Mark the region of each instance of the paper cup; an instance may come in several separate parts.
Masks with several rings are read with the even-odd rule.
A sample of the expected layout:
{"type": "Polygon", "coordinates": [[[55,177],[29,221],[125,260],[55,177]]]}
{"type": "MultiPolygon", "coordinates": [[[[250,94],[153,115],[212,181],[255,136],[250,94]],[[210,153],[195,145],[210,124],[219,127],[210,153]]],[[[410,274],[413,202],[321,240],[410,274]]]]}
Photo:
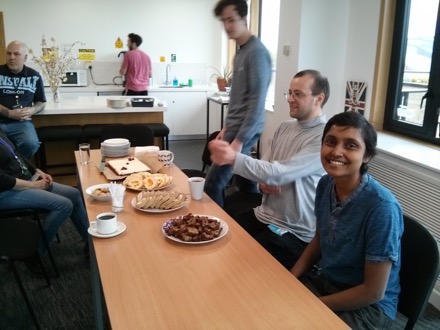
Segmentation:
{"type": "Polygon", "coordinates": [[[198,200],[202,199],[204,190],[205,178],[201,177],[192,177],[188,179],[190,190],[191,196],[193,200],[198,200]]]}

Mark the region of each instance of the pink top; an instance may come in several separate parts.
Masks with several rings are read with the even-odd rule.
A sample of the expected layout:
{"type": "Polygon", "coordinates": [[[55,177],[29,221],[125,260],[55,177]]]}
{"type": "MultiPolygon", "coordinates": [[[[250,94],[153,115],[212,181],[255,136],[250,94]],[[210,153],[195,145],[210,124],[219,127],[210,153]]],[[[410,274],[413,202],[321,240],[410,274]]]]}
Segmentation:
{"type": "Polygon", "coordinates": [[[137,91],[143,91],[148,89],[150,73],[151,71],[151,61],[148,55],[144,52],[138,49],[127,51],[124,57],[122,64],[121,69],[126,70],[125,77],[126,84],[125,88],[130,90],[137,91]]]}

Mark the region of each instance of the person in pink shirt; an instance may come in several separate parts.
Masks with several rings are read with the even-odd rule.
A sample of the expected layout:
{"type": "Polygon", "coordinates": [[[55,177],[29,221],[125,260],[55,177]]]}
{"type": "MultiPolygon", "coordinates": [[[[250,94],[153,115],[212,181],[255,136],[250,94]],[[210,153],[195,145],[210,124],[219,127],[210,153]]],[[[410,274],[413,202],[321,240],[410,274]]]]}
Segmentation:
{"type": "Polygon", "coordinates": [[[142,42],[141,36],[133,33],[128,34],[127,46],[129,50],[125,55],[121,66],[120,73],[121,75],[125,75],[125,88],[124,95],[148,95],[149,79],[151,76],[151,61],[149,56],[144,52],[138,48],[142,42]]]}

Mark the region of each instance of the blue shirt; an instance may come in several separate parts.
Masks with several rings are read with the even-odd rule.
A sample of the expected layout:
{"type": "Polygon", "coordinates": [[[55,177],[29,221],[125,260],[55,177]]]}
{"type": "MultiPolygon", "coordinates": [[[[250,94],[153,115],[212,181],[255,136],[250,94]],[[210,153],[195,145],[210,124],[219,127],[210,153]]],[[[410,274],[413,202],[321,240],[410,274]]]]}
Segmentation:
{"type": "Polygon", "coordinates": [[[317,227],[320,233],[320,243],[322,256],[321,265],[323,274],[329,282],[341,288],[347,288],[359,285],[364,282],[364,267],[366,260],[373,262],[393,261],[383,300],[376,303],[388,317],[395,320],[400,289],[399,274],[401,262],[401,238],[403,231],[403,219],[400,205],[391,192],[382,186],[369,175],[365,174],[362,178],[360,185],[343,203],[339,203],[336,198],[334,182],[332,177],[325,175],[318,184],[315,203],[315,212],[317,219],[317,227]]]}

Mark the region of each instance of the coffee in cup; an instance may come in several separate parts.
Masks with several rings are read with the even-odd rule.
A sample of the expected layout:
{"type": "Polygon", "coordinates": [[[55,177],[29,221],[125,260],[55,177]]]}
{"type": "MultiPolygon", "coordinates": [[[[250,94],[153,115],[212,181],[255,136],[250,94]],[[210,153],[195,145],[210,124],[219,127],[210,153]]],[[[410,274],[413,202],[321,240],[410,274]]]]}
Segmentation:
{"type": "Polygon", "coordinates": [[[201,200],[203,196],[205,180],[205,178],[201,177],[190,177],[188,180],[191,196],[193,200],[201,200]]]}
{"type": "Polygon", "coordinates": [[[117,228],[117,216],[115,213],[109,212],[105,212],[107,213],[102,213],[97,215],[96,228],[98,233],[104,235],[112,234],[112,233],[116,232],[117,228]]]}

